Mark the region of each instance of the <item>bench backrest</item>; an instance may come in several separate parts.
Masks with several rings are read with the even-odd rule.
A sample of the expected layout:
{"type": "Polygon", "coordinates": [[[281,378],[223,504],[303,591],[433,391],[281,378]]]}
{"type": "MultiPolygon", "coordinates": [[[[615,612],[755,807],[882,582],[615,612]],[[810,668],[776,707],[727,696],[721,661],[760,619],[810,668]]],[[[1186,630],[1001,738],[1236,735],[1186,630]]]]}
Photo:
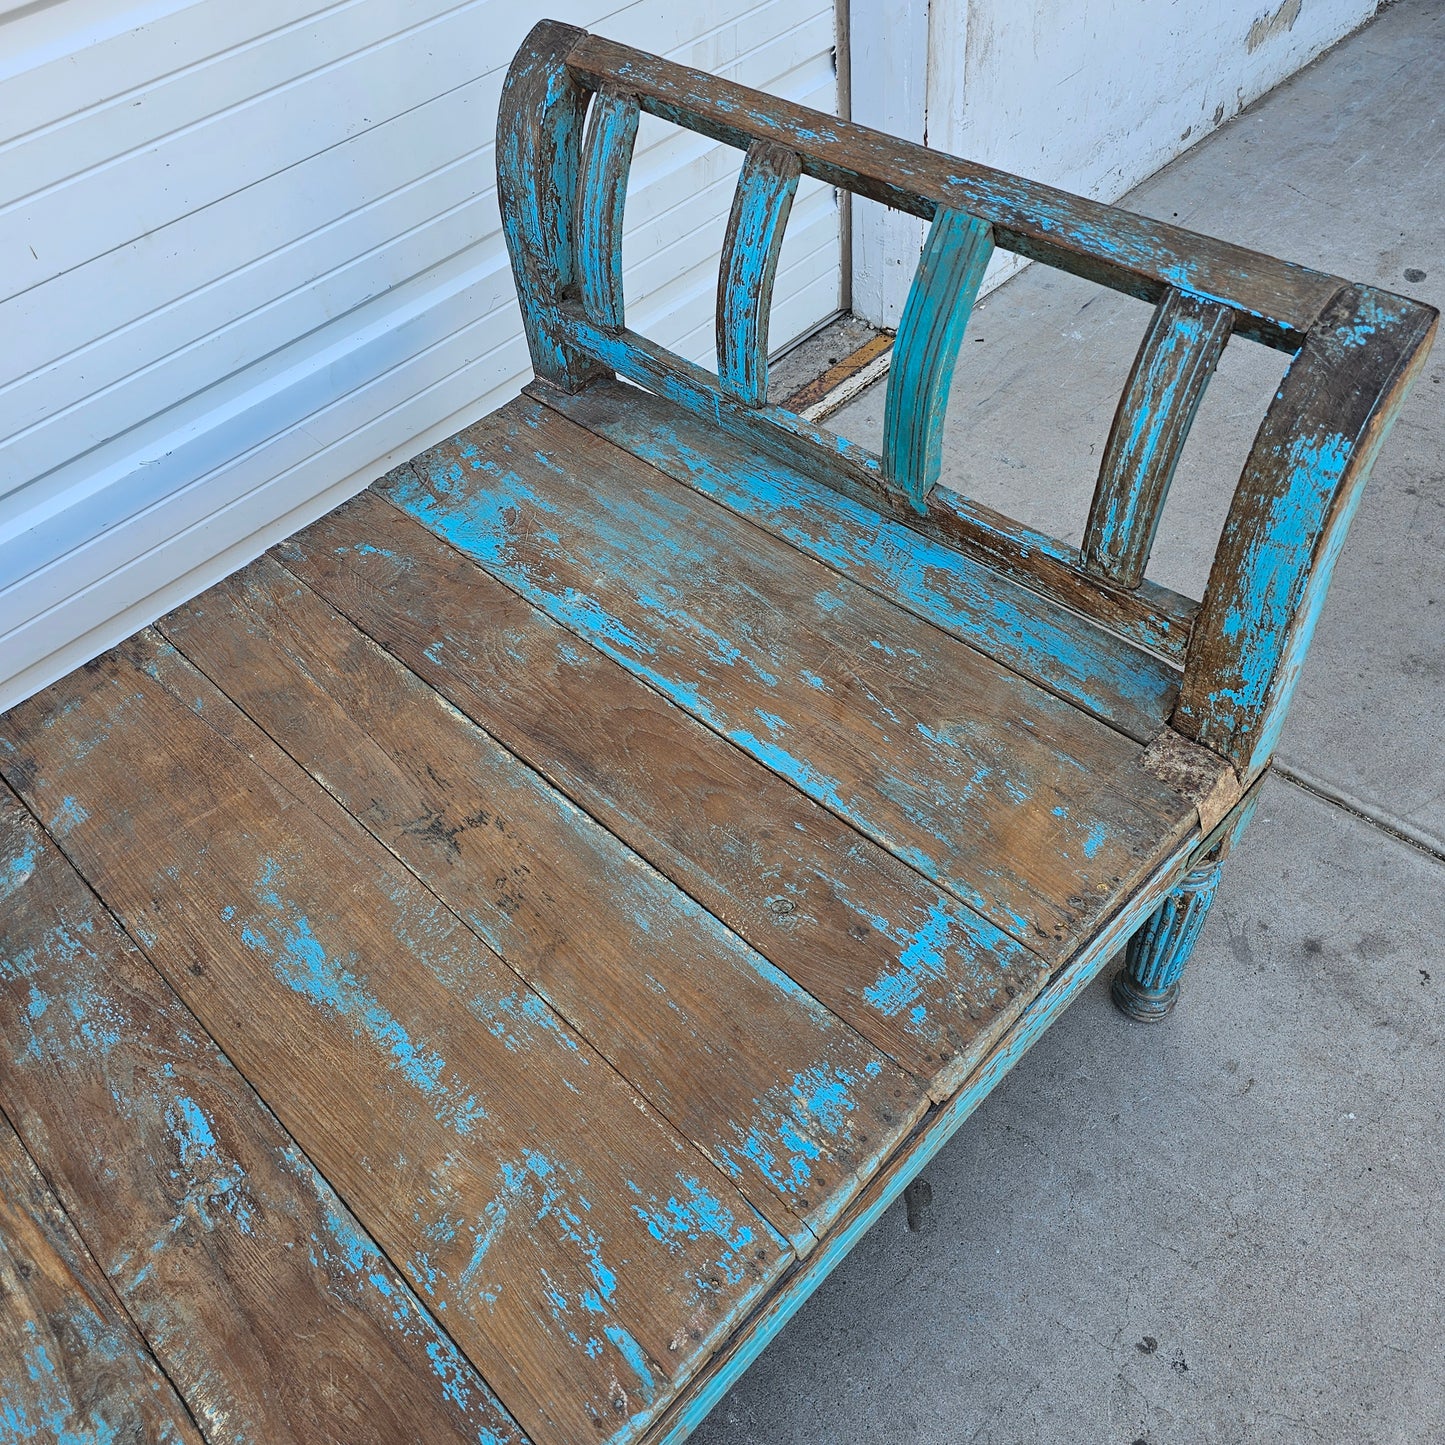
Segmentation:
{"type": "Polygon", "coordinates": [[[1438,317],[1430,307],[936,152],[554,22],[541,22],[523,44],[504,83],[497,151],[501,212],[536,373],[569,392],[614,373],[678,402],[719,425],[1184,667],[1173,726],[1251,776],[1267,764],[1357,497],[1384,432],[1426,356],[1438,317]],[[1154,303],[1155,311],[1131,370],[1104,451],[1081,549],[1037,533],[945,489],[936,490],[950,378],[984,269],[998,246],[1154,303]],[[800,174],[928,219],[930,227],[895,340],[886,397],[883,449],[879,456],[766,401],[769,310],[782,235],[800,174]],[[629,167],[641,110],[745,151],[724,244],[717,303],[717,375],[625,327],[620,238],[629,167]],[[1202,394],[1231,335],[1287,351],[1293,358],[1245,462],[1201,605],[1143,576],[1169,485],[1202,394]]]}

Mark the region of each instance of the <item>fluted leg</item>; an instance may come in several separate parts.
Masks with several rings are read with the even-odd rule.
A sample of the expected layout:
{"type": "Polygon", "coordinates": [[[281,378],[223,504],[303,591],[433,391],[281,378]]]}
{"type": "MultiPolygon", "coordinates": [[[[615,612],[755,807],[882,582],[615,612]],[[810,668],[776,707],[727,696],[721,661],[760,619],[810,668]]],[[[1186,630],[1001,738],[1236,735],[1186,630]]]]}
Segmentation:
{"type": "Polygon", "coordinates": [[[1150,1022],[1164,1018],[1175,1006],[1181,973],[1198,938],[1223,869],[1223,858],[1210,858],[1189,872],[1152,917],[1131,937],[1126,950],[1126,964],[1113,981],[1112,998],[1121,1011],[1133,1019],[1150,1022]]]}

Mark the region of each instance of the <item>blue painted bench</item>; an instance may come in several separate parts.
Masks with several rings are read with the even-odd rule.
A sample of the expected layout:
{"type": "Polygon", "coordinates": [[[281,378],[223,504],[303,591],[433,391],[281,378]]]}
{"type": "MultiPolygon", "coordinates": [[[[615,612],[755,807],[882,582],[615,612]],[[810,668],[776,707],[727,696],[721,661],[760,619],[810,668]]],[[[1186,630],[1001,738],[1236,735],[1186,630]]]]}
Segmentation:
{"type": "Polygon", "coordinates": [[[1371,460],[1430,346],[1432,309],[876,134],[551,22],[529,35],[505,82],[497,146],[501,207],[536,376],[525,393],[0,720],[0,1435],[274,1441],[680,1442],[1071,999],[1122,953],[1112,996],[1135,1019],[1167,1014],[1232,845],[1249,819],[1371,460]],[[951,372],[988,259],[998,246],[1143,299],[1154,308],[1105,447],[1081,548],[1064,545],[937,485],[951,372]],[[767,323],[783,228],[803,173],[927,219],[927,239],[893,349],[878,456],[768,401],[767,323]],[[618,247],[630,156],[643,110],[744,151],[718,283],[716,375],[628,329],[618,247]],[[1240,477],[1201,603],[1144,575],[1181,447],[1223,347],[1240,339],[1290,355],[1240,477]]]}
{"type": "MultiPolygon", "coordinates": [[[[935,1107],[768,1306],[744,1322],[671,1407],[654,1438],[679,1440],[1062,1007],[1122,949],[1112,997],[1131,1018],[1156,1021],[1170,1012],[1231,846],[1249,821],[1361,490],[1389,426],[1428,354],[1439,316],[1432,308],[873,132],[556,23],[540,24],[517,55],[503,96],[498,169],[504,223],[536,374],[531,401],[795,549],[800,570],[817,561],[1133,743],[1138,776],[1173,791],[1183,806],[1168,844],[1137,849],[1136,867],[1095,884],[1107,906],[1072,894],[1070,917],[1027,907],[1000,874],[1073,874],[1091,839],[974,816],[969,803],[980,771],[1017,765],[1018,792],[1056,791],[1055,814],[1097,807],[1077,756],[1040,761],[966,716],[952,722],[978,772],[940,765],[937,791],[955,801],[957,828],[988,836],[974,857],[920,844],[868,791],[891,792],[884,733],[860,725],[881,752],[838,787],[838,755],[809,756],[807,731],[793,731],[791,754],[732,701],[721,703],[685,669],[654,663],[649,639],[619,640],[516,570],[510,580],[663,692],[1016,939],[1047,946],[1048,979],[1011,1026],[935,1093],[935,1107]],[[937,485],[950,380],[986,264],[999,247],[1150,302],[1155,309],[1116,410],[1079,549],[1033,531],[937,485]],[[768,402],[768,316],[783,230],[802,174],[928,220],[926,241],[893,347],[880,455],[768,402]],[[629,163],[641,111],[743,151],[717,292],[716,376],[627,328],[620,240],[629,163]],[[1197,408],[1226,344],[1238,338],[1277,349],[1292,357],[1243,467],[1201,603],[1154,584],[1144,575],[1162,510],[1197,408]]],[[[585,482],[591,462],[582,446],[552,456],[585,482]]],[[[445,484],[422,460],[416,487],[438,493],[445,484]]],[[[888,713],[887,703],[860,686],[859,711],[888,713]]],[[[640,592],[650,541],[637,511],[640,592]]]]}

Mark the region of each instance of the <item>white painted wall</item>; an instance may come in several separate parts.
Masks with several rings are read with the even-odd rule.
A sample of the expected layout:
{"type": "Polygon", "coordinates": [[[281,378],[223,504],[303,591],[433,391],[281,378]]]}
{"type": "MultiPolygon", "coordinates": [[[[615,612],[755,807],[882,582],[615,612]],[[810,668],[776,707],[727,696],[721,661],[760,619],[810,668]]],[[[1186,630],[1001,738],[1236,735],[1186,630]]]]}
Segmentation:
{"type": "MultiPolygon", "coordinates": [[[[918,66],[913,30],[924,12],[927,26],[926,102],[921,115],[915,106],[895,132],[951,152],[1106,202],[1117,198],[1373,15],[1377,0],[903,0],[851,0],[855,120],[877,125],[890,96],[907,92],[900,70],[918,66]],[[857,77],[871,74],[884,101],[875,105],[857,77]]],[[[854,309],[879,325],[896,325],[912,267],[895,264],[886,268],[886,288],[855,284],[854,309]]],[[[993,286],[1018,266],[1015,258],[999,256],[984,283],[993,286]]],[[[855,256],[869,256],[870,239],[854,229],[855,256]]],[[[876,250],[896,243],[896,235],[872,242],[876,250]]],[[[873,225],[867,208],[857,224],[873,225]]]]}
{"type": "MultiPolygon", "coordinates": [[[[849,28],[851,83],[851,118],[861,124],[913,141],[923,141],[927,133],[930,10],[928,3],[882,3],[878,0],[852,0],[849,28]]],[[[851,202],[851,310],[879,327],[896,328],[923,242],[924,222],[858,196],[851,202]]]]}
{"type": "MultiPolygon", "coordinates": [[[[835,109],[833,0],[133,0],[0,0],[0,621],[0,710],[63,674],[331,507],[383,471],[511,397],[529,372],[494,196],[494,120],[503,70],[526,31],[544,13],[823,109],[835,109]]],[[[634,167],[624,248],[631,324],[708,362],[717,258],[739,157],[646,119],[634,167]]],[[[772,340],[803,332],[836,308],[841,280],[837,208],[831,191],[801,187],[782,256],[772,340]]]]}

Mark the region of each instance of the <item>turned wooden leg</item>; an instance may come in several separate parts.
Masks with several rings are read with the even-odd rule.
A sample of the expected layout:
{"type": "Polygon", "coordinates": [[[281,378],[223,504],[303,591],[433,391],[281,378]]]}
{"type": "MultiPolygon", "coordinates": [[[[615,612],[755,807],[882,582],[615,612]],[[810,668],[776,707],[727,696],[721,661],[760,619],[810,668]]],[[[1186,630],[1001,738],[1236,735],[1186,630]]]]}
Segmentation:
{"type": "Polygon", "coordinates": [[[1178,994],[1180,977],[1201,930],[1223,868],[1223,858],[1209,858],[1191,870],[1146,923],[1133,935],[1127,946],[1125,967],[1117,974],[1112,986],[1112,998],[1118,1008],[1132,1019],[1148,1022],[1162,1020],[1173,1008],[1178,994]]]}

